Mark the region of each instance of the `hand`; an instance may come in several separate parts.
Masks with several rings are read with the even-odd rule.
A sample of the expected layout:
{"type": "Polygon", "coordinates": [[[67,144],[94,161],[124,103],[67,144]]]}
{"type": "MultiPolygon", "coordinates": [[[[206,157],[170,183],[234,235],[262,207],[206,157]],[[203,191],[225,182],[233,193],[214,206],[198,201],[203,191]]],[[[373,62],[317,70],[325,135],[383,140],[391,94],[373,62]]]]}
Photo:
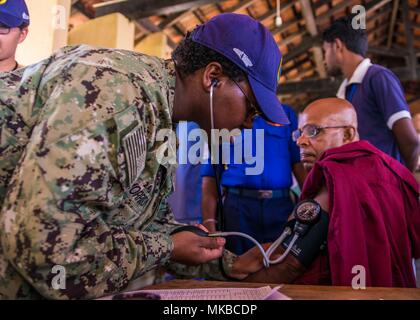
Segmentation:
{"type": "MultiPolygon", "coordinates": [[[[229,275],[230,276],[236,279],[241,280],[247,277],[251,274],[256,272],[264,268],[263,256],[259,248],[255,246],[251,249],[242,255],[237,258],[232,267],[231,271],[229,275]]],[[[262,245],[264,251],[267,251],[271,244],[272,243],[267,243],[262,245]]]]}
{"type": "MultiPolygon", "coordinates": [[[[171,258],[172,261],[188,265],[196,265],[205,263],[218,258],[222,255],[225,243],[225,238],[202,237],[190,232],[180,232],[171,236],[174,246],[171,258]]],[[[196,225],[207,232],[209,231],[201,225],[196,225]]]]}

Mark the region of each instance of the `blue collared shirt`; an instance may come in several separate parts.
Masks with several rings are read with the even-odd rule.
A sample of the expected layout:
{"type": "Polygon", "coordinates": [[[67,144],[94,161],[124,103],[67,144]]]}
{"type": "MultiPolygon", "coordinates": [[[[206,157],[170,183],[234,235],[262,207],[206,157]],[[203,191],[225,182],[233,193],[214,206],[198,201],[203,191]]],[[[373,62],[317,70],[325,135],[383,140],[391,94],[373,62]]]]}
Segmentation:
{"type": "Polygon", "coordinates": [[[364,59],[355,70],[350,80],[345,79],[336,95],[340,98],[349,100],[355,108],[358,118],[358,129],[360,138],[369,142],[379,149],[400,161],[401,157],[397,142],[392,130],[394,123],[403,118],[411,118],[408,106],[404,96],[403,90],[400,82],[396,75],[384,67],[371,63],[369,59],[364,59]]]}
{"type": "MultiPolygon", "coordinates": [[[[300,162],[300,156],[299,149],[296,144],[292,139],[291,132],[297,128],[297,118],[294,112],[290,107],[283,105],[286,113],[290,121],[290,125],[280,126],[274,126],[268,123],[262,117],[256,117],[253,123],[252,134],[252,144],[253,154],[255,156],[256,144],[261,142],[256,140],[256,130],[260,129],[264,129],[264,143],[262,161],[264,162],[262,174],[252,175],[246,174],[246,169],[254,166],[253,164],[249,164],[245,161],[239,164],[234,164],[234,151],[236,143],[241,143],[244,147],[244,130],[242,130],[242,134],[239,139],[235,139],[234,144],[225,145],[221,148],[230,148],[230,159],[226,165],[218,166],[221,171],[221,184],[225,187],[238,187],[250,189],[257,189],[272,190],[285,188],[289,188],[292,184],[292,166],[296,163],[300,162]]],[[[201,176],[214,176],[213,168],[211,164],[203,164],[201,167],[201,176]]],[[[244,157],[244,151],[241,156],[244,157]]]]}

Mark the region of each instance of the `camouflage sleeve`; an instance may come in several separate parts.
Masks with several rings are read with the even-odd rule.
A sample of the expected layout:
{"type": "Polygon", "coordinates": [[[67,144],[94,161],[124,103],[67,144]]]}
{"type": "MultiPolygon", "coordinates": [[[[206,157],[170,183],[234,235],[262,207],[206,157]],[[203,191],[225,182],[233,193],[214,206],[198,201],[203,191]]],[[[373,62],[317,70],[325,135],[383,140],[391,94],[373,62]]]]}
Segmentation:
{"type": "Polygon", "coordinates": [[[1,239],[5,254],[14,267],[43,296],[49,298],[94,298],[123,289],[130,280],[164,263],[169,259],[173,244],[169,236],[158,232],[151,231],[141,232],[115,224],[111,227],[107,220],[113,215],[107,211],[107,201],[111,203],[114,199],[106,199],[112,185],[112,165],[108,162],[106,144],[101,144],[97,137],[103,137],[106,129],[98,126],[78,133],[77,140],[86,142],[91,148],[84,156],[75,150],[74,136],[69,136],[48,146],[48,157],[43,156],[42,151],[28,152],[13,182],[12,190],[6,200],[1,225],[3,230],[1,239]],[[66,273],[66,289],[56,291],[52,286],[52,269],[55,265],[64,266],[66,273]]]}
{"type": "Polygon", "coordinates": [[[17,163],[28,141],[35,121],[39,112],[34,93],[39,83],[40,76],[45,69],[46,61],[43,61],[38,64],[27,68],[19,69],[13,72],[4,73],[0,73],[0,208],[2,204],[7,191],[7,187],[17,163]]]}
{"type": "Polygon", "coordinates": [[[200,265],[196,266],[187,266],[182,264],[170,262],[166,263],[166,270],[170,273],[179,278],[205,278],[211,280],[228,281],[226,280],[230,280],[225,277],[225,274],[229,274],[233,264],[237,257],[235,254],[227,250],[224,250],[221,262],[220,259],[214,260],[205,264],[200,265]]]}
{"type": "MultiPolygon", "coordinates": [[[[168,261],[165,266],[167,271],[178,278],[205,278],[223,281],[227,279],[221,269],[220,260],[215,260],[205,264],[197,266],[189,266],[182,264],[168,261]]],[[[173,213],[167,202],[167,197],[165,197],[160,205],[159,212],[153,224],[149,228],[150,230],[157,231],[167,234],[169,234],[178,227],[173,215],[173,213]]],[[[229,273],[233,263],[237,256],[229,251],[225,250],[222,258],[223,268],[224,272],[229,273]]]]}

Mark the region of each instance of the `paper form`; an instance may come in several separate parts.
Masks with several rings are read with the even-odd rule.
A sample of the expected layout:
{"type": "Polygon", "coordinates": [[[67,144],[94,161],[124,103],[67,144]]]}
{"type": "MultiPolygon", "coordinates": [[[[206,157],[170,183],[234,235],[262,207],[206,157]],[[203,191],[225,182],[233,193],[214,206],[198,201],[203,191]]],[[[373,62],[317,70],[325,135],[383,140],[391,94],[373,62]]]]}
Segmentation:
{"type": "MultiPolygon", "coordinates": [[[[213,288],[191,289],[174,289],[152,290],[143,290],[128,292],[128,295],[138,292],[149,293],[159,296],[161,300],[290,300],[290,298],[277,291],[281,286],[272,289],[268,286],[259,288],[213,288]]],[[[108,299],[112,299],[112,297],[108,297],[108,299]]]]}

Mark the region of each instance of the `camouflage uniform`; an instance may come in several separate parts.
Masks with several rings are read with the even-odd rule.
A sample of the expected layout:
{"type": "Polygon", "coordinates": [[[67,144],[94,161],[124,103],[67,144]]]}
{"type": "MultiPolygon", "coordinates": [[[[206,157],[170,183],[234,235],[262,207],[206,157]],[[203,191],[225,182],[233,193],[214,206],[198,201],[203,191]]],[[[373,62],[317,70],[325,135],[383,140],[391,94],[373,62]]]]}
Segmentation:
{"type": "MultiPolygon", "coordinates": [[[[171,271],[181,275],[205,276],[222,279],[217,261],[198,267],[188,267],[168,262],[174,246],[168,233],[173,230],[173,217],[165,199],[172,190],[173,165],[157,163],[157,155],[168,143],[156,140],[158,129],[172,129],[172,112],[175,81],[173,62],[126,51],[92,48],[87,46],[66,47],[48,59],[24,69],[0,76],[0,203],[3,202],[0,218],[0,298],[94,298],[120,291],[132,280],[157,267],[166,265],[171,271]],[[56,265],[66,267],[66,289],[54,290],[51,285],[56,274],[51,270],[56,265]]],[[[234,258],[232,254],[225,252],[224,263],[228,269],[234,258]]]]}

